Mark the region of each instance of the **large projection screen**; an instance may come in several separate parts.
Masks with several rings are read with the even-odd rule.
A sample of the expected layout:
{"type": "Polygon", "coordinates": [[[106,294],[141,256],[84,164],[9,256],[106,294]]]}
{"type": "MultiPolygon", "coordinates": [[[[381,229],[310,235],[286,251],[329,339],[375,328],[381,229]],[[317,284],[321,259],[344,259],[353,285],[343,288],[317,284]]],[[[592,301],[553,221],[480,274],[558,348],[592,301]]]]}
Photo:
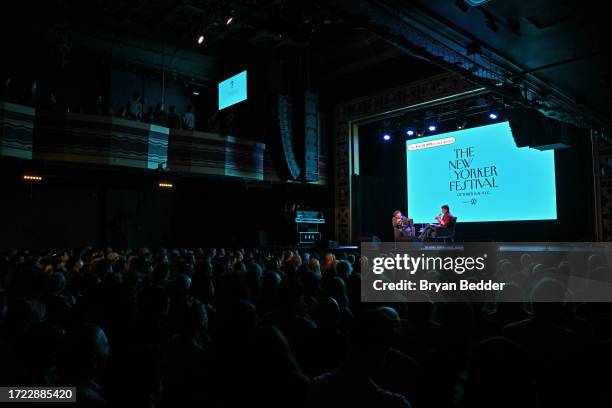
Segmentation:
{"type": "Polygon", "coordinates": [[[508,121],[472,128],[406,141],[408,213],[416,223],[436,222],[434,218],[439,213],[441,205],[448,204],[452,213],[458,217],[458,222],[553,220],[557,218],[554,151],[541,151],[525,147],[517,149],[508,121]]]}

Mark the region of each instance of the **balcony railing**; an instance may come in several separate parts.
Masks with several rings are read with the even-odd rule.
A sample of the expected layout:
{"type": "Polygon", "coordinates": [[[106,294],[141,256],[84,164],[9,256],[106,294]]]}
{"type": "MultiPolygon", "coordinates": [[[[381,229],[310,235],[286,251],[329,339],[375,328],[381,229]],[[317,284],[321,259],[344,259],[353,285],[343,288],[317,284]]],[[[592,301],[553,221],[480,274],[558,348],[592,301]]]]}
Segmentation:
{"type": "MultiPolygon", "coordinates": [[[[0,102],[0,156],[30,160],[51,161],[130,167],[146,170],[169,166],[172,171],[243,178],[252,180],[276,182],[279,178],[270,155],[263,143],[198,131],[177,130],[150,124],[107,116],[38,110],[22,105],[0,102]]],[[[320,177],[318,184],[326,184],[326,156],[320,156],[320,177]]]]}

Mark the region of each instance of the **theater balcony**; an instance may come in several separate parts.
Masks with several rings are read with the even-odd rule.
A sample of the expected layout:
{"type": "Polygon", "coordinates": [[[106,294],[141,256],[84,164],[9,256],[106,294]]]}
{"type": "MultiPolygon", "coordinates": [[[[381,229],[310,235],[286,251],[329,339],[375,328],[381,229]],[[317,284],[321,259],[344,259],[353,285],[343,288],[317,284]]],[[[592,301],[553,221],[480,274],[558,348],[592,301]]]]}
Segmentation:
{"type": "Polygon", "coordinates": [[[30,160],[128,167],[146,170],[169,169],[175,172],[199,175],[227,176],[260,181],[275,181],[279,180],[270,160],[266,159],[264,143],[197,131],[169,129],[161,126],[107,116],[37,110],[26,106],[0,101],[0,156],[30,160]]]}
{"type": "Polygon", "coordinates": [[[188,173],[238,177],[256,180],[264,180],[264,158],[265,144],[241,139],[230,136],[220,136],[216,134],[196,131],[171,129],[170,134],[170,142],[168,152],[168,163],[171,170],[188,173]]]}
{"type": "Polygon", "coordinates": [[[33,137],[33,159],[38,160],[71,162],[117,166],[123,166],[146,169],[155,169],[167,162],[169,128],[112,117],[71,113],[59,113],[44,111],[39,111],[36,115],[33,137]]]}

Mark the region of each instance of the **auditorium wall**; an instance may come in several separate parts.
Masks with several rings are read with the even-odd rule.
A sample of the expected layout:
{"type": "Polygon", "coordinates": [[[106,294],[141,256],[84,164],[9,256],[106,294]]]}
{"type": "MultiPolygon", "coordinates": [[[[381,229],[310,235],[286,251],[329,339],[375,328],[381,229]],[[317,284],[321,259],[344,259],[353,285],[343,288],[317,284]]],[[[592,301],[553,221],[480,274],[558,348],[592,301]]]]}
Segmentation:
{"type": "Polygon", "coordinates": [[[4,200],[0,216],[3,232],[0,237],[0,248],[4,250],[12,248],[26,248],[37,249],[75,247],[90,245],[108,245],[115,247],[143,244],[158,246],[171,238],[173,200],[171,195],[164,195],[155,189],[154,180],[144,180],[140,183],[122,180],[119,174],[111,174],[101,177],[85,172],[71,175],[56,170],[44,172],[50,175],[41,182],[29,183],[20,180],[20,175],[10,169],[4,172],[2,179],[5,190],[10,199],[4,200]]]}
{"type": "Polygon", "coordinates": [[[38,169],[35,163],[1,158],[0,165],[3,190],[2,210],[0,214],[0,251],[16,248],[28,248],[34,250],[72,248],[88,245],[120,247],[159,246],[253,245],[276,244],[282,235],[284,206],[289,202],[322,209],[329,220],[332,198],[329,186],[284,183],[266,184],[225,177],[184,177],[172,180],[173,190],[161,190],[156,184],[165,177],[154,172],[125,169],[112,170],[77,166],[54,165],[48,162],[38,169]],[[49,175],[40,183],[26,183],[20,178],[28,172],[49,175]]]}

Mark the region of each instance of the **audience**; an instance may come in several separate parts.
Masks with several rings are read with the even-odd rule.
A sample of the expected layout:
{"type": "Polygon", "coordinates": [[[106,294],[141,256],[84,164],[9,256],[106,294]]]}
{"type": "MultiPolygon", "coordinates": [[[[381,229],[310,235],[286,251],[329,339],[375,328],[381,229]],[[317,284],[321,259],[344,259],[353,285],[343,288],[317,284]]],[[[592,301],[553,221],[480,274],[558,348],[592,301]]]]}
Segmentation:
{"type": "Polygon", "coordinates": [[[112,99],[110,99],[107,104],[106,109],[106,115],[109,116],[115,116],[115,115],[117,111],[115,101],[112,99]]]}
{"type": "Polygon", "coordinates": [[[187,130],[194,130],[195,128],[195,118],[194,109],[193,105],[188,105],[187,110],[184,114],[182,120],[182,127],[187,130]]]}
{"type": "Polygon", "coordinates": [[[26,98],[26,100],[30,105],[35,107],[39,105],[40,102],[39,97],[38,83],[37,80],[34,80],[31,85],[29,94],[26,98]]]}
{"type": "Polygon", "coordinates": [[[156,107],[154,113],[154,123],[160,126],[167,126],[167,123],[168,117],[165,111],[164,104],[160,102],[156,105],[156,107]]]}
{"type": "Polygon", "coordinates": [[[372,380],[375,372],[383,367],[391,344],[394,322],[381,308],[365,312],[351,324],[351,328],[348,333],[348,341],[345,361],[340,367],[333,371],[315,378],[309,393],[307,407],[347,407],[351,406],[392,407],[410,407],[406,397],[386,390],[381,387],[372,380]]]}
{"type": "Polygon", "coordinates": [[[167,118],[167,127],[171,129],[180,129],[181,127],[181,121],[179,116],[176,112],[176,107],[173,105],[169,107],[169,112],[167,118]]]}
{"type": "MultiPolygon", "coordinates": [[[[175,129],[195,130],[196,126],[194,105],[188,105],[185,112],[181,115],[176,111],[176,106],[171,105],[167,114],[164,108],[164,104],[159,102],[154,109],[151,105],[144,113],[143,98],[135,91],[130,101],[124,105],[117,105],[112,97],[106,103],[102,95],[97,95],[93,104],[89,103],[85,110],[78,106],[71,110],[77,112],[85,112],[154,124],[175,129]]],[[[15,85],[14,80],[11,76],[4,76],[0,85],[0,101],[23,104],[44,110],[70,112],[71,109],[67,102],[60,98],[52,89],[41,94],[39,81],[35,80],[30,81],[26,86],[22,83],[18,90],[15,85]]]]}
{"type": "Polygon", "coordinates": [[[104,107],[103,97],[100,95],[99,94],[96,98],[95,105],[94,110],[95,108],[95,113],[99,115],[103,115],[105,111],[105,105],[104,107]]]}
{"type": "Polygon", "coordinates": [[[76,385],[76,399],[83,405],[103,405],[105,402],[99,382],[109,356],[109,344],[105,333],[99,326],[93,323],[78,323],[68,329],[64,335],[59,348],[58,369],[60,383],[76,385]]]}
{"type": "Polygon", "coordinates": [[[146,123],[154,123],[155,119],[155,117],[154,110],[152,106],[149,106],[146,113],[144,115],[142,120],[146,123]]]}
{"type": "Polygon", "coordinates": [[[117,118],[126,119],[128,119],[129,118],[127,110],[125,107],[121,107],[118,111],[116,115],[117,118]]]}
{"type": "Polygon", "coordinates": [[[130,101],[129,110],[129,115],[130,119],[140,121],[142,120],[143,110],[143,106],[142,104],[140,95],[138,93],[134,93],[132,100],[130,101]]]}
{"type": "Polygon", "coordinates": [[[5,77],[2,82],[0,89],[0,101],[11,102],[16,102],[15,92],[13,88],[14,86],[11,77],[5,77]]]}
{"type": "MultiPolygon", "coordinates": [[[[0,384],[50,386],[67,384],[77,386],[77,401],[84,405],[189,406],[343,407],[348,406],[396,407],[520,407],[603,406],[609,401],[607,364],[612,362],[612,330],[607,330],[609,309],[545,302],[566,292],[563,281],[551,277],[556,271],[573,269],[569,263],[533,268],[540,263],[530,257],[499,261],[498,273],[521,278],[510,286],[514,300],[522,296],[521,287],[530,278],[538,281],[524,303],[507,303],[500,297],[498,304],[432,303],[424,294],[418,303],[380,305],[359,302],[361,267],[368,262],[355,253],[257,249],[195,249],[117,251],[87,247],[80,250],[65,250],[39,254],[15,250],[0,257],[0,384]],[[601,367],[602,373],[586,369],[592,366],[601,367]]],[[[601,259],[588,259],[590,270],[602,267],[601,259]]]]}

